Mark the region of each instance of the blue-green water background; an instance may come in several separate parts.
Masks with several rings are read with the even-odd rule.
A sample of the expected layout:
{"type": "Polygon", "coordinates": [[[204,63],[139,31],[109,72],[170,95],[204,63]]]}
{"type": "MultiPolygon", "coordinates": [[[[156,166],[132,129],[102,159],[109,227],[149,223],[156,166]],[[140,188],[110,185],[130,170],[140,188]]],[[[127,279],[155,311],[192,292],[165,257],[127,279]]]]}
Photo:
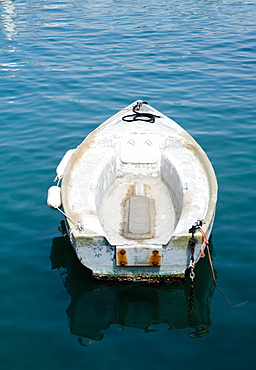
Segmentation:
{"type": "Polygon", "coordinates": [[[154,369],[158,367],[165,369],[253,369],[255,364],[256,332],[255,316],[256,312],[255,187],[256,110],[255,106],[256,90],[256,1],[213,0],[209,1],[197,0],[83,0],[35,0],[19,1],[1,0],[0,5],[0,84],[1,216],[0,303],[0,369],[79,369],[154,369]],[[50,255],[53,238],[59,236],[58,227],[63,216],[45,206],[46,193],[55,175],[55,168],[66,150],[77,146],[88,133],[107,118],[136,99],[146,100],[157,109],[174,119],[192,135],[206,151],[216,171],[219,185],[218,207],[212,237],[214,260],[219,285],[234,306],[248,302],[231,310],[228,303],[219,290],[215,290],[210,306],[211,323],[208,335],[197,339],[189,337],[190,329],[170,330],[164,326],[157,332],[147,334],[140,328],[124,327],[122,331],[113,323],[104,332],[104,339],[84,348],[70,331],[66,311],[71,301],[70,291],[63,284],[62,271],[51,271],[50,255]]]}

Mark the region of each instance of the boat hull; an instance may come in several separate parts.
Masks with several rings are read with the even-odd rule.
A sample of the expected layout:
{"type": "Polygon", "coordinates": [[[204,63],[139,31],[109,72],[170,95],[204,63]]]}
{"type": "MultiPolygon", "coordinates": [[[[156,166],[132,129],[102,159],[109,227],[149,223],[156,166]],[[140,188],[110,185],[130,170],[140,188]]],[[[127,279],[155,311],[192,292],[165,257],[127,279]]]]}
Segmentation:
{"type": "MultiPolygon", "coordinates": [[[[117,247],[109,244],[106,238],[97,236],[89,238],[83,236],[75,238],[70,235],[71,243],[81,263],[92,271],[95,278],[99,280],[108,280],[138,282],[179,282],[186,278],[186,271],[190,268],[192,254],[190,244],[191,235],[184,235],[175,240],[170,240],[168,244],[160,247],[157,245],[139,245],[117,247]],[[155,267],[150,260],[157,249],[160,255],[161,261],[155,267]],[[126,263],[122,266],[118,260],[120,253],[120,249],[126,251],[126,263]],[[131,257],[132,265],[128,264],[129,258],[129,253],[131,257]],[[137,266],[133,263],[136,259],[138,260],[137,266]]],[[[197,242],[193,253],[194,265],[198,262],[202,256],[201,248],[202,242],[202,236],[199,232],[196,236],[197,242]]],[[[214,220],[214,216],[209,227],[206,231],[208,238],[210,236],[214,220]]]]}
{"type": "Polygon", "coordinates": [[[209,239],[213,225],[217,196],[217,181],[211,163],[203,150],[189,134],[175,122],[145,103],[137,101],[116,114],[101,125],[94,131],[72,152],[62,176],[61,192],[63,211],[66,217],[71,242],[81,263],[91,270],[96,278],[138,281],[149,279],[158,280],[180,277],[184,277],[187,269],[198,261],[202,255],[202,234],[197,229],[194,236],[189,232],[191,227],[198,219],[203,220],[202,231],[209,239]],[[191,236],[197,238],[191,246],[191,236]]]}

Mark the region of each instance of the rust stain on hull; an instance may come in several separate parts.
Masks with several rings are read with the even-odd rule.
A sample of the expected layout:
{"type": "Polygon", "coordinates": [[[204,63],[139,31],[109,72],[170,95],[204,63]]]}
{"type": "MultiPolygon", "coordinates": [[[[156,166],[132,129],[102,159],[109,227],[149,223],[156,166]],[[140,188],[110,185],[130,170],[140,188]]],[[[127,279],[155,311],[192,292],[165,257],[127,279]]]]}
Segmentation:
{"type": "Polygon", "coordinates": [[[152,266],[160,266],[161,264],[161,255],[160,255],[158,250],[154,250],[152,253],[152,257],[151,255],[149,265],[152,266]]]}
{"type": "Polygon", "coordinates": [[[128,264],[127,260],[126,251],[123,249],[122,249],[118,251],[117,256],[117,265],[120,266],[127,266],[128,264]]]}

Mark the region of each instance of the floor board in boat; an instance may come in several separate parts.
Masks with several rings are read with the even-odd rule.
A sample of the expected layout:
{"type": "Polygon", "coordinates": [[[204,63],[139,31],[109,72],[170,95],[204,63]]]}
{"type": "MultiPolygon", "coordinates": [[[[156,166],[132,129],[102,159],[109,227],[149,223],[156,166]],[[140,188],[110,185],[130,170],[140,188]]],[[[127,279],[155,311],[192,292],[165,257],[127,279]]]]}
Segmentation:
{"type": "Polygon", "coordinates": [[[154,200],[154,219],[153,226],[154,230],[153,237],[142,239],[140,237],[139,242],[146,244],[165,244],[168,242],[177,222],[177,218],[175,210],[176,208],[171,196],[166,185],[158,178],[144,178],[132,179],[132,181],[128,181],[122,178],[115,181],[108,193],[106,193],[103,199],[100,211],[100,219],[107,238],[110,243],[114,245],[119,245],[126,244],[130,245],[134,244],[134,239],[132,239],[125,237],[125,227],[126,219],[125,204],[128,199],[135,195],[142,195],[154,200]]]}

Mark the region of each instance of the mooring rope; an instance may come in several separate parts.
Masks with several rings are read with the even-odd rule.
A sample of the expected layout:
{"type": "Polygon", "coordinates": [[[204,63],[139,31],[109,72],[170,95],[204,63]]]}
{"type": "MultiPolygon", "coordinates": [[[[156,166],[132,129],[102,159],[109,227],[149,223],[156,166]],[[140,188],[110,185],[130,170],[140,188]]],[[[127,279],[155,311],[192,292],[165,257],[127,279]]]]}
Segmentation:
{"type": "Polygon", "coordinates": [[[204,249],[206,246],[208,257],[208,258],[211,270],[212,277],[214,284],[228,303],[231,310],[232,309],[238,307],[246,303],[248,303],[248,301],[243,302],[237,305],[233,306],[231,302],[227,296],[226,296],[217,283],[217,281],[211,256],[208,239],[203,229],[202,228],[204,221],[199,219],[196,223],[192,225],[192,226],[189,230],[190,233],[192,233],[192,237],[189,240],[189,244],[191,251],[191,259],[189,267],[190,267],[190,274],[191,284],[193,287],[193,282],[195,277],[194,268],[195,267],[194,260],[194,254],[195,246],[197,242],[197,240],[194,236],[195,232],[199,230],[202,235],[202,242],[200,247],[201,257],[204,258],[205,256],[204,249]]]}
{"type": "Polygon", "coordinates": [[[80,220],[76,221],[69,216],[63,211],[59,208],[55,208],[61,213],[72,222],[75,226],[75,228],[79,230],[79,231],[83,231],[84,229],[84,225],[81,224],[80,220]]]}
{"type": "Polygon", "coordinates": [[[143,113],[138,111],[141,109],[142,104],[149,104],[146,102],[137,102],[137,104],[132,108],[134,113],[134,114],[124,116],[122,119],[123,121],[130,122],[141,120],[146,122],[153,123],[155,122],[155,118],[159,118],[161,117],[150,113],[143,113]]]}
{"type": "Polygon", "coordinates": [[[201,254],[201,258],[204,258],[205,257],[205,253],[204,252],[205,246],[209,245],[209,242],[207,237],[204,231],[200,225],[198,228],[198,229],[201,233],[203,238],[202,243],[200,249],[201,254]]]}

